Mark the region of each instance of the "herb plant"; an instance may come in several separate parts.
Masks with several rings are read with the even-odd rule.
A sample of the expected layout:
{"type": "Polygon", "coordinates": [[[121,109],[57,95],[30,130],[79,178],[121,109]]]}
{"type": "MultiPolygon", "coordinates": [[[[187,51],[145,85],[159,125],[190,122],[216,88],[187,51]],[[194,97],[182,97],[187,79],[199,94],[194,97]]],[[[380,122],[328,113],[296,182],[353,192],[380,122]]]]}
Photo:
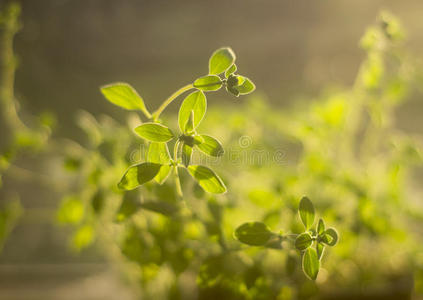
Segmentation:
{"type": "Polygon", "coordinates": [[[194,147],[208,155],[216,157],[223,155],[223,147],[217,139],[211,136],[197,133],[197,128],[205,116],[207,108],[207,101],[205,92],[216,91],[224,86],[228,92],[236,96],[249,94],[254,91],[255,87],[251,80],[246,77],[235,74],[237,67],[235,63],[236,56],[231,48],[222,48],[215,51],[209,59],[209,74],[197,79],[192,83],[181,88],[164,101],[155,112],[150,113],[146,107],[143,100],[129,84],[123,83],[114,83],[102,87],[101,91],[108,101],[125,109],[141,111],[149,121],[133,129],[137,135],[150,143],[147,156],[147,161],[130,167],[125,173],[119,183],[119,188],[126,190],[132,190],[154,179],[160,184],[166,181],[170,173],[174,174],[177,194],[182,197],[179,175],[179,168],[186,168],[190,174],[205,191],[216,194],[226,193],[226,186],[217,174],[211,169],[205,166],[190,164],[194,147]],[[160,122],[160,115],[178,96],[195,88],[183,101],[179,110],[178,121],[180,133],[176,134],[160,122]],[[174,140],[173,156],[170,155],[168,144],[174,140]]]}
{"type": "Polygon", "coordinates": [[[325,246],[334,246],[338,240],[338,232],[333,228],[326,228],[323,219],[318,220],[317,226],[313,227],[315,220],[315,210],[313,204],[307,197],[303,197],[299,204],[298,212],[305,229],[304,233],[296,234],[284,234],[281,232],[277,233],[273,232],[262,222],[251,222],[245,223],[238,227],[233,235],[242,243],[253,246],[262,246],[271,248],[282,249],[282,241],[294,241],[295,248],[301,252],[302,256],[302,267],[305,274],[312,280],[316,280],[320,267],[320,261],[324,252],[325,246]],[[315,249],[311,248],[314,243],[315,249]]]}

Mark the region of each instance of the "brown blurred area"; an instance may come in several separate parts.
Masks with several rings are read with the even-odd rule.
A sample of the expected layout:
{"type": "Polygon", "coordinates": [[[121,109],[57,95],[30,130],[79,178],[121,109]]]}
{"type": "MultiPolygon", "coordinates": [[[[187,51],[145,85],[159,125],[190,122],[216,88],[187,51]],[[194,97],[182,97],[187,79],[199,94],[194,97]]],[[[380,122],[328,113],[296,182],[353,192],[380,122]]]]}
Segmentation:
{"type": "MultiPolygon", "coordinates": [[[[239,57],[238,66],[246,74],[251,74],[259,92],[263,93],[276,106],[287,106],[297,99],[317,95],[329,85],[347,86],[352,84],[364,53],[358,48],[358,42],[366,27],[374,22],[380,10],[387,9],[398,17],[406,30],[409,48],[415,53],[423,51],[423,23],[421,19],[423,4],[422,0],[371,0],[284,0],[179,1],[77,0],[22,0],[22,20],[24,27],[15,39],[15,50],[20,63],[16,76],[16,94],[25,110],[34,113],[50,111],[57,115],[59,133],[72,138],[80,134],[74,123],[75,113],[82,108],[96,115],[106,113],[118,118],[126,113],[105,102],[97,89],[100,85],[114,81],[128,81],[139,91],[148,106],[154,108],[174,90],[207,72],[207,59],[213,50],[222,46],[231,46],[239,57]]],[[[0,256],[0,299],[131,299],[131,295],[94,249],[76,255],[66,248],[66,231],[54,227],[54,210],[57,204],[55,196],[29,186],[24,207],[34,210],[31,216],[25,215],[0,256]]],[[[412,105],[420,105],[417,98],[401,110],[404,117],[401,125],[410,130],[418,131],[422,123],[412,105]]],[[[210,105],[229,96],[219,93],[210,97],[210,105]]]]}

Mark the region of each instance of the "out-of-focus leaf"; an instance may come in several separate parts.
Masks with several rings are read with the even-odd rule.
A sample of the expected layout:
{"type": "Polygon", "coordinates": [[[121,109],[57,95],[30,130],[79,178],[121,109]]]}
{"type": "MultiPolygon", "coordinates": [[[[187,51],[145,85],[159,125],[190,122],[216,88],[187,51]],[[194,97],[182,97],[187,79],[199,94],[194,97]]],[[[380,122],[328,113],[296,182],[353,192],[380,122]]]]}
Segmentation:
{"type": "Polygon", "coordinates": [[[116,221],[119,222],[123,222],[134,214],[139,210],[141,206],[138,193],[135,191],[129,191],[124,194],[121,205],[120,206],[116,215],[116,221]]]}
{"type": "Polygon", "coordinates": [[[314,207],[312,203],[307,197],[303,197],[300,202],[299,207],[299,212],[301,219],[302,222],[306,228],[307,229],[308,229],[313,225],[315,217],[315,211],[314,207]]]}
{"type": "Polygon", "coordinates": [[[140,204],[140,207],[144,209],[162,214],[166,216],[171,216],[178,212],[178,208],[177,205],[168,202],[162,201],[145,201],[140,204]]]}
{"type": "Polygon", "coordinates": [[[262,246],[266,244],[272,236],[274,234],[270,230],[264,223],[258,222],[249,222],[241,225],[237,228],[234,234],[236,239],[242,243],[254,246],[262,246]]]}
{"type": "Polygon", "coordinates": [[[67,224],[79,224],[82,219],[84,215],[84,206],[80,199],[74,196],[69,196],[65,198],[64,198],[57,213],[57,218],[60,223],[67,224]]]}
{"type": "Polygon", "coordinates": [[[91,202],[93,209],[96,214],[100,214],[102,211],[104,207],[105,203],[105,196],[104,191],[100,190],[98,190],[94,195],[92,198],[91,202]]]}
{"type": "Polygon", "coordinates": [[[72,244],[75,249],[79,251],[91,245],[94,241],[95,234],[94,233],[94,228],[90,225],[86,224],[79,228],[77,230],[74,234],[72,240],[72,244]]]}

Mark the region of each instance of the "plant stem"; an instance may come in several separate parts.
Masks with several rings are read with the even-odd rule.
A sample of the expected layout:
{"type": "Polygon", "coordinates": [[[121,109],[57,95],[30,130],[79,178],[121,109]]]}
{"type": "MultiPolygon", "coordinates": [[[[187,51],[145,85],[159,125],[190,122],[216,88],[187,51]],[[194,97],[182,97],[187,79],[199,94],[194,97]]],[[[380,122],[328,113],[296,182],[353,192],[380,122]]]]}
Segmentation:
{"type": "Polygon", "coordinates": [[[25,129],[26,127],[22,122],[18,116],[16,106],[14,92],[14,78],[17,62],[13,52],[13,37],[19,30],[21,26],[18,19],[20,14],[20,9],[19,5],[15,3],[11,3],[1,12],[0,29],[0,103],[3,114],[4,121],[8,127],[9,132],[13,132],[20,129],[25,129]]]}
{"type": "Polygon", "coordinates": [[[177,140],[174,147],[174,152],[173,156],[174,162],[177,164],[174,166],[175,178],[175,183],[176,187],[177,195],[182,198],[183,196],[183,194],[180,181],[178,170],[178,152],[180,144],[179,140],[177,140]]]}
{"type": "Polygon", "coordinates": [[[176,187],[177,195],[182,198],[183,196],[182,188],[181,186],[178,170],[178,166],[175,166],[175,183],[176,187]]]}
{"type": "Polygon", "coordinates": [[[189,90],[193,88],[193,84],[189,84],[181,88],[175,92],[161,104],[161,105],[152,115],[153,121],[157,121],[160,115],[168,105],[180,95],[189,90]]]}

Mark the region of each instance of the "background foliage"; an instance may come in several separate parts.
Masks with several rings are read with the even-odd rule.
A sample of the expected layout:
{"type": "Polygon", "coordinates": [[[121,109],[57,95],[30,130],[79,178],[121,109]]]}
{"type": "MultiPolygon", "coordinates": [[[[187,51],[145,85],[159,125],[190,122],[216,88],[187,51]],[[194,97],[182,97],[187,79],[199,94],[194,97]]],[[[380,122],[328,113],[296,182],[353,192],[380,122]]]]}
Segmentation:
{"type": "MultiPolygon", "coordinates": [[[[128,112],[126,120],[119,122],[107,116],[96,117],[82,110],[76,120],[86,137],[77,141],[58,139],[60,151],[51,144],[47,150],[61,155],[66,174],[56,169],[56,176],[67,183],[59,189],[64,193],[56,219],[73,227],[70,245],[78,251],[95,244],[123,275],[130,286],[146,299],[305,299],[313,297],[340,299],[406,299],[422,293],[423,281],[420,239],[422,219],[421,188],[418,181],[421,164],[421,138],[399,130],[395,123],[397,109],[412,97],[420,97],[421,75],[420,62],[403,48],[404,35],[397,20],[388,13],[382,13],[375,24],[367,30],[359,44],[367,53],[352,87],[329,89],[311,101],[297,103],[288,108],[275,108],[260,94],[232,103],[217,104],[210,101],[208,114],[197,129],[219,138],[226,151],[220,159],[211,159],[194,150],[193,161],[206,162],[220,174],[229,192],[223,195],[208,195],[184,173],[180,174],[185,202],[179,200],[172,181],[159,185],[150,182],[138,190],[123,192],[116,187],[128,165],[146,160],[146,143],[131,132],[141,122],[138,115],[128,112]],[[341,233],[337,247],[326,250],[317,282],[309,281],[302,272],[298,250],[290,243],[282,243],[282,249],[242,246],[234,237],[235,228],[247,221],[262,221],[273,231],[291,234],[301,233],[303,229],[297,210],[301,195],[309,195],[316,208],[316,214],[341,233]]],[[[3,209],[0,238],[9,224],[10,209],[3,209]]],[[[176,128],[179,121],[169,113],[162,118],[176,128]]],[[[28,130],[17,127],[10,131],[19,134],[28,130]]],[[[8,164],[13,161],[3,154],[3,158],[8,164]]],[[[20,144],[13,140],[8,145],[20,144]]]]}

